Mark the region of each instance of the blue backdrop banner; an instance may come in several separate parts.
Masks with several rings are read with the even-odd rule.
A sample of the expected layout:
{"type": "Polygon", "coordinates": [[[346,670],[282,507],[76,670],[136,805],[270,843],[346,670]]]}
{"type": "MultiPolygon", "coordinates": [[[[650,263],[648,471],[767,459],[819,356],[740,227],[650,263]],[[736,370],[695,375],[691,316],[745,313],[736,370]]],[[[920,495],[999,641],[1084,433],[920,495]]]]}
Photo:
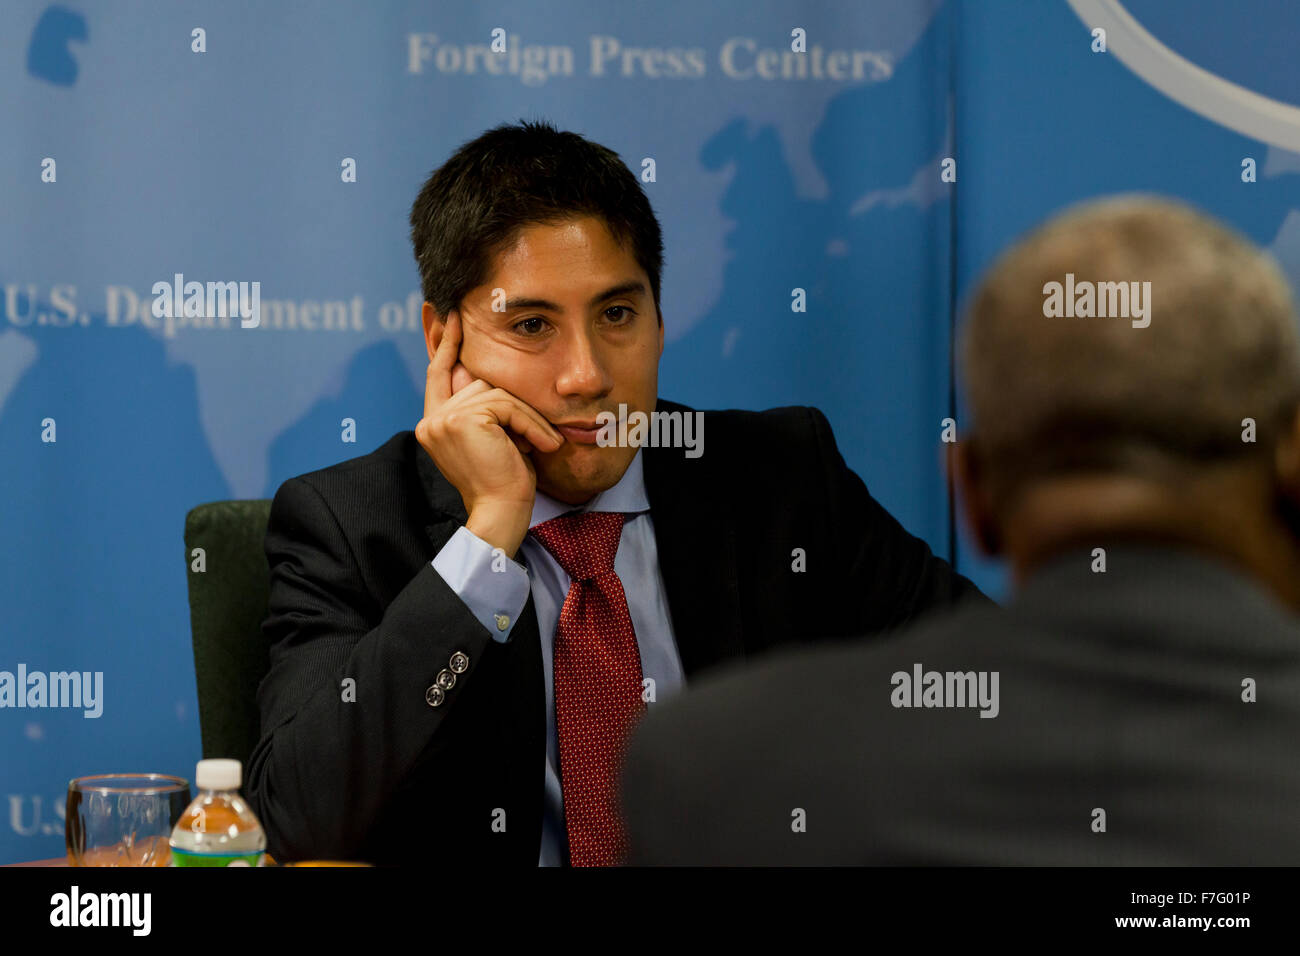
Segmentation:
{"type": "Polygon", "coordinates": [[[845,458],[893,515],[997,598],[1006,593],[1003,568],[973,556],[950,501],[942,465],[944,419],[960,416],[952,372],[953,325],[979,274],[1012,238],[1068,202],[1134,188],[1186,198],[1245,231],[1300,277],[1300,62],[1281,42],[1300,28],[1300,9],[1281,0],[1225,5],[1203,0],[901,0],[889,4],[663,0],[652,7],[573,0],[463,4],[330,2],[50,3],[12,0],[0,15],[0,446],[5,454],[0,503],[0,705],[5,675],[82,674],[75,707],[67,680],[38,707],[0,706],[0,863],[62,854],[64,794],[72,776],[141,769],[190,777],[200,749],[182,531],[187,510],[204,501],[270,497],[285,478],[370,451],[420,419],[427,358],[407,218],[420,183],[462,143],[498,123],[541,117],[613,148],[639,177],[664,227],[663,311],[668,341],[660,368],[660,395],[703,408],[815,405],[828,414],[845,458]],[[156,284],[238,282],[258,297],[260,324],[154,313],[156,284]]]}

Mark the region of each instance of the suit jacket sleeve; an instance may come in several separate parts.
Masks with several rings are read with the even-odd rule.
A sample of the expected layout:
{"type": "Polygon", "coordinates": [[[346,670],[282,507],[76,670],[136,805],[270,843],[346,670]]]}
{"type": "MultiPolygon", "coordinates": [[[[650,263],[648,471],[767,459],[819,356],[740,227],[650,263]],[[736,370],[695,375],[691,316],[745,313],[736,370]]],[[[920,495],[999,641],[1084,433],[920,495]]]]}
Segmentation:
{"type": "Polygon", "coordinates": [[[869,492],[862,479],[847,466],[836,444],[830,424],[819,409],[809,408],[826,479],[826,506],[824,510],[832,522],[830,532],[835,543],[835,568],[847,570],[838,594],[858,603],[860,624],[865,631],[891,630],[907,624],[930,610],[940,609],[970,598],[992,604],[975,585],[930,551],[925,541],[909,533],[869,492]]]}
{"type": "Polygon", "coordinates": [[[383,806],[455,708],[463,681],[472,681],[490,635],[428,561],[382,612],[364,584],[355,556],[331,509],[317,490],[301,477],[284,482],[273,500],[265,544],[271,575],[269,610],[262,629],[270,644],[270,671],[258,689],[262,734],[247,767],[246,792],[268,835],[268,850],[278,859],[353,857],[383,806]],[[469,666],[438,708],[426,702],[426,691],[457,650],[469,656],[469,666]],[[343,691],[348,678],[355,683],[353,695],[343,691]]]}

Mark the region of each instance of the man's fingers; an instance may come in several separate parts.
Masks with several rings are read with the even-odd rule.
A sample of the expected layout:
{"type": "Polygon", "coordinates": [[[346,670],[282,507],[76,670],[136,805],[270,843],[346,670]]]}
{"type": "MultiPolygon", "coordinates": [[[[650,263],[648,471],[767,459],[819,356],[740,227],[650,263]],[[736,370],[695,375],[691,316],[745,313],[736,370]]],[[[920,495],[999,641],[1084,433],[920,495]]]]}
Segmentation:
{"type": "Polygon", "coordinates": [[[503,389],[498,388],[492,390],[489,394],[507,401],[514,410],[507,423],[513,430],[528,438],[532,444],[543,450],[559,448],[564,442],[564,436],[539,412],[535,408],[503,389]],[[531,423],[531,427],[524,427],[525,423],[531,423]]]}
{"type": "MultiPolygon", "coordinates": [[[[564,437],[534,408],[503,389],[494,387],[482,379],[472,379],[442,402],[436,402],[426,411],[426,418],[431,417],[435,411],[447,416],[453,409],[459,414],[476,411],[485,411],[503,428],[519,450],[526,454],[532,450],[553,451],[564,443],[564,437]]],[[[457,363],[456,373],[446,376],[448,381],[471,374],[457,363]]],[[[431,364],[429,373],[431,384],[437,372],[431,364]]]]}
{"type": "Polygon", "coordinates": [[[500,424],[528,440],[534,447],[544,451],[553,451],[563,444],[564,438],[543,416],[530,406],[502,389],[495,388],[477,400],[493,412],[500,424]]]}
{"type": "Polygon", "coordinates": [[[451,392],[453,395],[457,394],[475,381],[475,376],[467,370],[463,364],[457,361],[451,372],[451,392]]]}
{"type": "Polygon", "coordinates": [[[440,404],[450,397],[450,390],[448,382],[447,394],[443,396],[440,384],[447,379],[440,373],[431,361],[426,368],[426,385],[423,417],[426,419],[431,417],[440,404]]]}
{"type": "Polygon", "coordinates": [[[459,311],[453,308],[447,315],[442,335],[429,367],[426,382],[425,417],[429,417],[433,412],[453,394],[452,377],[452,370],[458,363],[461,334],[459,311]]]}
{"type": "Polygon", "coordinates": [[[491,391],[492,385],[481,379],[472,379],[470,383],[456,391],[452,398],[447,404],[448,409],[461,406],[468,400],[482,393],[491,391]]]}
{"type": "Polygon", "coordinates": [[[453,308],[448,312],[444,325],[444,330],[437,350],[435,354],[435,360],[443,370],[448,371],[456,364],[463,333],[461,319],[458,309],[453,308]]]}

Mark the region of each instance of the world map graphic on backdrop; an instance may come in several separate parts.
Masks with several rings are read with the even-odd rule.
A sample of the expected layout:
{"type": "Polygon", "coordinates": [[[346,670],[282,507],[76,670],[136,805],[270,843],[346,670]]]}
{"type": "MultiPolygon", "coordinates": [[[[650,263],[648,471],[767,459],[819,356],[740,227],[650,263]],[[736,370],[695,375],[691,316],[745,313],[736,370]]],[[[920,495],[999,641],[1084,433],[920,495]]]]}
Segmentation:
{"type": "MultiPolygon", "coordinates": [[[[945,555],[953,545],[937,435],[949,408],[951,311],[1006,242],[1065,204],[1099,193],[1140,188],[1188,198],[1269,247],[1300,286],[1300,162],[1284,125],[1243,128],[1196,109],[1188,72],[1147,76],[1173,62],[1121,16],[1183,61],[1274,105],[1260,111],[1270,123],[1298,106],[1300,66],[1276,38],[1293,35],[1297,14],[1281,1],[1257,0],[1249,17],[1228,17],[1211,0],[1049,0],[850,5],[810,15],[799,2],[661,3],[657,18],[576,2],[504,3],[431,16],[423,3],[357,8],[355,21],[313,16],[314,4],[236,2],[141,10],[134,6],[10,3],[1,32],[0,181],[7,183],[0,237],[0,439],[5,447],[0,667],[104,672],[103,716],[90,720],[73,710],[0,711],[0,862],[59,854],[62,787],[75,774],[141,768],[188,775],[199,750],[182,534],[185,511],[202,501],[271,496],[284,478],[369,451],[417,420],[426,361],[405,215],[421,182],[456,146],[494,124],[538,115],[617,149],[632,169],[653,155],[658,180],[645,186],[665,229],[664,311],[669,342],[660,369],[660,394],[704,408],[815,404],[828,414],[844,457],[902,523],[945,555]],[[260,280],[265,322],[259,329],[169,328],[149,314],[151,285],[178,272],[198,280],[260,280]],[[483,41],[499,25],[514,39],[570,50],[573,67],[538,78],[470,73],[444,49],[483,41]],[[823,50],[821,64],[885,63],[865,81],[781,78],[779,56],[795,25],[823,50]],[[680,51],[702,76],[650,75],[651,50],[680,51]],[[1090,52],[1090,26],[1108,15],[1113,56],[1090,52]],[[1258,159],[1259,181],[1247,187],[1237,176],[1243,156],[1258,159]],[[958,183],[940,181],[940,162],[957,157],[958,183]],[[808,313],[790,312],[793,288],[807,290],[808,313]],[[340,182],[342,158],[357,160],[357,182],[340,182]],[[194,25],[206,28],[207,53],[191,52],[194,25]],[[342,419],[357,421],[357,443],[340,442],[342,419]],[[57,160],[57,183],[40,182],[43,159],[57,160]],[[57,443],[40,441],[44,420],[57,422],[57,443]]],[[[959,542],[958,565],[998,595],[1004,574],[959,542]]]]}
{"type": "MultiPolygon", "coordinates": [[[[426,356],[419,330],[417,280],[404,221],[419,183],[455,146],[493,124],[538,115],[619,149],[632,169],[653,154],[659,177],[646,188],[665,227],[664,311],[671,341],[662,366],[661,394],[707,407],[817,404],[834,417],[837,398],[854,390],[804,365],[770,365],[772,320],[788,321],[791,286],[806,285],[814,313],[861,272],[889,232],[919,261],[943,220],[944,192],[926,184],[948,136],[946,115],[916,109],[944,61],[948,38],[931,2],[888,14],[803,21],[826,75],[806,82],[763,79],[763,48],[788,42],[788,3],[733,5],[701,23],[688,3],[649,34],[635,12],[591,16],[591,4],[573,4],[564,30],[522,4],[510,9],[509,34],[573,47],[576,73],[530,88],[511,78],[411,72],[409,37],[480,38],[497,22],[464,12],[431,24],[415,3],[346,29],[304,17],[277,18],[260,5],[214,5],[195,18],[208,32],[206,60],[189,52],[190,17],[36,6],[9,61],[25,65],[19,101],[3,101],[5,127],[29,132],[0,141],[0,171],[19,177],[45,156],[57,159],[58,184],[35,183],[15,196],[27,231],[0,231],[0,436],[11,451],[0,534],[19,544],[0,578],[0,599],[9,610],[0,661],[104,672],[103,717],[53,710],[0,713],[0,734],[15,755],[0,771],[9,824],[0,829],[0,860],[57,854],[62,786],[71,775],[136,765],[185,774],[199,753],[181,528],[186,510],[205,500],[270,496],[284,478],[368,451],[418,419],[426,356]],[[178,272],[197,280],[261,280],[263,323],[258,329],[172,327],[149,312],[151,285],[178,272]],[[700,47],[708,75],[696,81],[624,74],[622,57],[591,77],[587,50],[609,50],[612,36],[625,48],[700,47]],[[748,277],[778,257],[787,272],[765,302],[748,277]],[[830,77],[855,52],[877,68],[857,85],[830,77]],[[340,68],[278,55],[287,50],[335,50],[340,68]],[[344,191],[337,174],[342,156],[357,159],[358,181],[344,191]],[[707,371],[692,364],[707,347],[724,365],[707,371]],[[357,444],[340,443],[342,419],[357,421],[357,444]],[[57,443],[39,441],[43,421],[57,422],[57,443]],[[246,47],[237,58],[221,52],[235,37],[246,47]],[[346,319],[324,328],[328,306],[346,319]],[[882,149],[882,136],[910,141],[882,149]],[[674,135],[657,131],[671,114],[674,135]],[[432,105],[441,128],[427,129],[432,105]]],[[[884,429],[916,465],[879,493],[941,540],[943,492],[915,427],[887,419],[884,429]]],[[[905,353],[882,375],[895,407],[918,402],[933,378],[930,416],[941,412],[947,391],[934,360],[895,324],[884,330],[905,353]]],[[[864,301],[878,315],[893,297],[911,300],[940,335],[946,295],[921,275],[881,271],[883,284],[864,301]]],[[[841,447],[852,461],[865,454],[866,431],[845,428],[841,447]]]]}

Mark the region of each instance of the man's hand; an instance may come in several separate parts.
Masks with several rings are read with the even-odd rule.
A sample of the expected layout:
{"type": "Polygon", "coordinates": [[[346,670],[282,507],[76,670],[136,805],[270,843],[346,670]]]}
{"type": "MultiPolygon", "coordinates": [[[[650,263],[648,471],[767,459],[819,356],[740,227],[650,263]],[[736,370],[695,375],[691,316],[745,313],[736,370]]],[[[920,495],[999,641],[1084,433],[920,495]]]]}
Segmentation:
{"type": "Polygon", "coordinates": [[[468,513],[467,526],[476,535],[513,558],[527,532],[535,497],[536,473],[528,454],[535,448],[547,452],[558,450],[564,439],[539,412],[511,394],[480,379],[473,379],[458,360],[462,331],[458,309],[448,313],[443,335],[427,372],[424,416],[415,429],[416,438],[443,474],[460,493],[468,513]]]}

